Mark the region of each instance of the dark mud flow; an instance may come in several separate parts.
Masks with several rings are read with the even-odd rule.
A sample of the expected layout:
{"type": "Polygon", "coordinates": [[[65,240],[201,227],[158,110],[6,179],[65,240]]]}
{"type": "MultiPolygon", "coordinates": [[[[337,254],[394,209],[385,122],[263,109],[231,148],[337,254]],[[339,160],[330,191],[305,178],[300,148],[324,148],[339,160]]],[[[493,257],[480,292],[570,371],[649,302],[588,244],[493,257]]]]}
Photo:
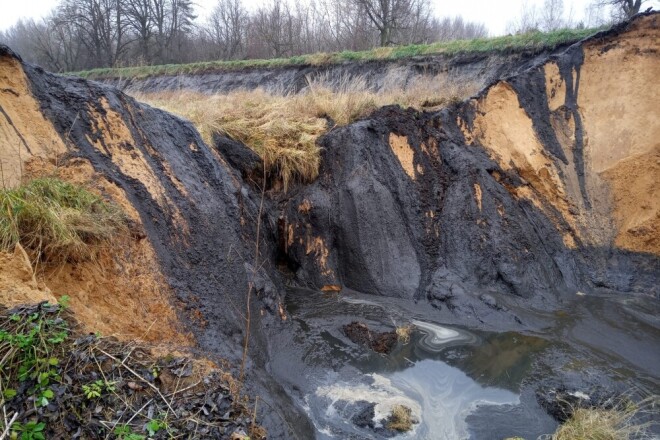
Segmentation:
{"type": "MultiPolygon", "coordinates": [[[[392,437],[395,433],[386,429],[383,422],[394,405],[407,405],[418,420],[413,432],[395,437],[417,439],[498,439],[515,436],[533,439],[542,434],[554,432],[557,423],[539,403],[539,394],[560,388],[572,395],[592,397],[623,392],[643,396],[660,392],[659,362],[660,306],[648,297],[577,296],[553,313],[517,310],[522,320],[535,324],[503,333],[489,326],[467,328],[447,314],[410,301],[380,298],[351,291],[329,294],[301,289],[289,291],[286,307],[292,322],[290,330],[272,338],[279,349],[272,354],[271,370],[310,417],[320,439],[339,438],[371,439],[392,437]],[[389,355],[378,354],[350,341],[341,328],[354,320],[361,320],[374,329],[391,330],[396,326],[414,325],[409,343],[399,343],[389,355]]],[[[516,309],[515,302],[502,305],[516,309]]]]}
{"type": "MultiPolygon", "coordinates": [[[[577,44],[514,77],[496,82],[472,99],[436,113],[424,113],[392,106],[381,108],[365,120],[335,130],[323,137],[320,176],[314,183],[298,189],[283,205],[282,224],[287,237],[281,250],[302,284],[319,289],[326,285],[340,285],[369,294],[412,299],[426,299],[437,308],[448,307],[465,316],[499,308],[489,297],[491,291],[526,298],[530,307],[537,301],[551,301],[567,292],[638,292],[660,297],[658,278],[660,263],[657,249],[620,247],[612,212],[618,197],[595,164],[613,155],[609,148],[636,154],[623,144],[593,142],[604,125],[597,118],[575,117],[578,88],[582,100],[581,114],[599,108],[595,97],[586,96],[583,70],[606,75],[600,47],[635,29],[632,23],[594,37],[583,44],[577,44]],[[481,301],[471,301],[466,291],[485,293],[481,301]],[[586,137],[591,139],[589,158],[584,151],[586,137]],[[551,88],[563,83],[563,93],[551,88]],[[585,126],[595,127],[587,134],[585,126]]],[[[649,37],[657,41],[658,14],[639,18],[636,26],[649,25],[649,37]]],[[[626,57],[638,52],[640,63],[657,63],[657,56],[621,48],[626,57]]],[[[633,232],[647,234],[651,243],[659,233],[653,220],[649,224],[633,232]]],[[[633,106],[645,105],[645,95],[631,97],[633,106]]],[[[634,147],[653,149],[651,139],[634,147]]]]}

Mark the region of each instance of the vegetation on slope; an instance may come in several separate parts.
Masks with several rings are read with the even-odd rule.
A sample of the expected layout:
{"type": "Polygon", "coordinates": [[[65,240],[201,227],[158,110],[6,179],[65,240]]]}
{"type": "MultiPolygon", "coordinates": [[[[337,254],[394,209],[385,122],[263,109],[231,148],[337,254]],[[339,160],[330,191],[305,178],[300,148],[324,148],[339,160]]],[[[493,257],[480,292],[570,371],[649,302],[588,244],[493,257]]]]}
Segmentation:
{"type": "Polygon", "coordinates": [[[120,209],[81,187],[53,178],[39,178],[28,182],[16,188],[0,190],[0,250],[12,251],[18,243],[36,260],[47,262],[85,259],[91,257],[96,247],[110,242],[116,234],[126,228],[126,218],[120,209]]]}
{"type": "Polygon", "coordinates": [[[320,53],[283,58],[201,62],[186,64],[175,64],[135,67],[94,69],[73,74],[90,79],[119,78],[142,78],[167,75],[190,75],[222,71],[234,71],[255,68],[272,68],[309,65],[317,66],[357,61],[392,60],[427,55],[443,55],[452,56],[462,54],[490,53],[539,52],[543,50],[551,50],[559,46],[575,42],[595,33],[599,29],[565,29],[545,33],[538,32],[489,38],[480,38],[469,40],[458,40],[428,44],[417,44],[404,46],[382,47],[366,51],[345,51],[333,53],[320,53]]]}
{"type": "Polygon", "coordinates": [[[228,94],[211,96],[190,92],[165,92],[135,96],[139,100],[179,115],[193,122],[206,142],[211,145],[214,132],[222,134],[243,143],[252,149],[263,159],[269,173],[281,181],[285,191],[295,181],[309,182],[317,177],[320,160],[320,150],[316,142],[319,137],[333,127],[349,124],[383,106],[392,104],[420,109],[434,109],[464,99],[477,91],[478,85],[470,82],[440,76],[433,78],[421,77],[405,88],[394,87],[378,92],[370,91],[365,80],[359,78],[347,80],[338,88],[333,89],[322,81],[311,82],[305,92],[296,94],[268,93],[259,89],[251,91],[235,91],[228,94]]]}
{"type": "Polygon", "coordinates": [[[64,296],[58,305],[41,304],[0,311],[0,437],[25,440],[43,440],[47,438],[94,438],[135,440],[177,438],[248,438],[259,439],[264,437],[264,430],[256,425],[244,399],[235,398],[237,385],[230,376],[208,362],[201,362],[175,354],[159,357],[153,356],[147,347],[135,342],[123,343],[110,338],[82,334],[68,310],[64,296]]]}

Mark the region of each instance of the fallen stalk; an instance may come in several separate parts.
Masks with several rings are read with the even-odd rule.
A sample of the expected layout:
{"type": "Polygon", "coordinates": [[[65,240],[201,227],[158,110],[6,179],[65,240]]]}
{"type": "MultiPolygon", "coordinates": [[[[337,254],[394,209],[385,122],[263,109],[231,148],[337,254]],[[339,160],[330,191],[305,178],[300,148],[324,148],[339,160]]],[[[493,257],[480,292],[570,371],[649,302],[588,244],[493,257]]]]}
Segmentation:
{"type": "Polygon", "coordinates": [[[155,385],[154,385],[125,364],[124,360],[121,360],[110,354],[98,347],[93,347],[95,348],[110,358],[118,362],[128,371],[136,377],[145,383],[156,392],[174,415],[176,417],[178,417],[176,411],[172,407],[170,403],[155,385]]]}

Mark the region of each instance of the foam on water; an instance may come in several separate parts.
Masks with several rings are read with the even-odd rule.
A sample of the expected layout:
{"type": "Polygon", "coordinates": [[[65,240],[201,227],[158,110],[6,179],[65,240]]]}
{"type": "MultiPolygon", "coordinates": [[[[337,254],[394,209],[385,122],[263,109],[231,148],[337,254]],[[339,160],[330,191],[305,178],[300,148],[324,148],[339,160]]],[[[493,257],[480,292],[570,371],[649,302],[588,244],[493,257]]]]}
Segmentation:
{"type": "Polygon", "coordinates": [[[425,335],[420,341],[420,346],[425,349],[434,352],[440,351],[449,344],[458,342],[463,343],[470,343],[476,341],[476,337],[470,333],[460,330],[453,329],[435,324],[417,320],[413,320],[411,323],[425,335]]]}
{"type": "Polygon", "coordinates": [[[347,410],[346,403],[372,402],[376,404],[374,421],[376,426],[382,426],[381,421],[389,415],[394,405],[405,405],[411,409],[413,417],[420,421],[411,432],[402,435],[397,438],[448,440],[464,439],[468,437],[466,417],[481,405],[519,404],[519,396],[509,391],[496,388],[483,387],[458,369],[440,361],[432,360],[421,360],[408,369],[385,375],[370,374],[350,382],[341,381],[318,387],[314,396],[308,400],[310,409],[316,407],[319,411],[311,411],[310,415],[317,427],[322,427],[323,438],[345,438],[349,433],[354,435],[359,433],[360,438],[376,438],[375,433],[366,428],[360,429],[351,424],[351,418],[357,414],[358,408],[352,413],[347,410]]]}

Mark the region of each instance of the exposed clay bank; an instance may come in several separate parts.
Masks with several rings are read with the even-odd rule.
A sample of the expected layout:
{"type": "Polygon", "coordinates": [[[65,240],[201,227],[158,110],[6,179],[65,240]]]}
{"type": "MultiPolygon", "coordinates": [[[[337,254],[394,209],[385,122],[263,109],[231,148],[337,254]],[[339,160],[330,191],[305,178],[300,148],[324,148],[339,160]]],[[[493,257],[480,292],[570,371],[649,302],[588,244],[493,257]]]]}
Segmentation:
{"type": "MultiPolygon", "coordinates": [[[[600,352],[614,352],[618,363],[627,355],[635,359],[630,369],[657,393],[657,377],[646,368],[657,363],[657,298],[659,294],[660,128],[658,113],[660,57],[659,15],[647,14],[524,67],[517,75],[495,82],[471,100],[431,114],[386,107],[363,120],[324,135],[321,174],[315,183],[293,188],[286,194],[268,193],[261,211],[259,188],[244,178],[246,165],[222,145],[206,145],[189,123],[139,103],[110,86],[51,74],[24,63],[7,48],[0,48],[0,160],[17,171],[23,163],[54,160],[65,171],[81,165],[93,170],[92,179],[104,179],[107,196],[116,199],[140,220],[153,262],[168,285],[163,297],[204,352],[234,361],[240,358],[244,300],[249,280],[255,287],[258,311],[254,315],[249,387],[279,413],[260,406],[260,415],[273,438],[311,438],[317,431],[295,384],[319,371],[293,356],[281,357],[289,349],[302,351],[308,342],[297,338],[296,310],[287,310],[284,267],[290,284],[313,287],[305,294],[313,301],[324,286],[342,286],[394,304],[400,301],[416,309],[404,318],[460,328],[469,333],[514,331],[525,336],[558,325],[549,318],[555,309],[569,315],[586,312],[573,304],[579,292],[634,301],[637,295],[646,298],[640,318],[648,327],[649,340],[623,337],[613,346],[591,335],[617,335],[605,321],[633,322],[629,316],[602,314],[581,330],[600,352]],[[258,264],[254,267],[254,242],[261,242],[258,264]]],[[[339,332],[338,319],[320,315],[318,327],[328,333],[339,332]]],[[[323,364],[322,372],[340,371],[346,364],[337,355],[337,363],[323,364]]],[[[560,377],[559,382],[575,381],[578,389],[585,379],[577,373],[560,377]]],[[[530,378],[538,384],[542,370],[530,378]]]]}

